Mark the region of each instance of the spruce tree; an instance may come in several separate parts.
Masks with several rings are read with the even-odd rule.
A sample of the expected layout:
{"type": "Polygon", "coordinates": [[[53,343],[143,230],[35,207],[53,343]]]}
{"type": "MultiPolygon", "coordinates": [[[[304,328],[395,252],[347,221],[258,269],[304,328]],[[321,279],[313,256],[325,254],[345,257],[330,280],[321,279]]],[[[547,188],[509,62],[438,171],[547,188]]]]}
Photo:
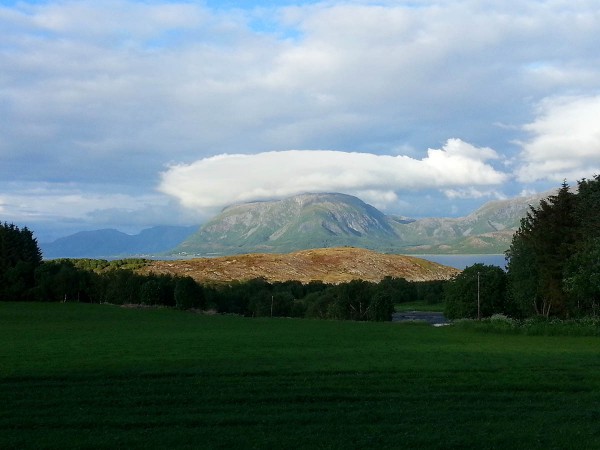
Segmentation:
{"type": "Polygon", "coordinates": [[[21,300],[26,299],[30,291],[34,285],[34,275],[35,269],[42,263],[42,255],[38,247],[37,240],[33,237],[33,233],[26,227],[22,229],[13,224],[4,223],[0,225],[0,300],[21,300]]]}
{"type": "Polygon", "coordinates": [[[578,225],[575,213],[577,199],[565,181],[556,193],[541,201],[538,208],[531,207],[529,212],[523,220],[519,229],[513,237],[511,248],[507,251],[509,284],[509,291],[517,309],[526,316],[531,310],[526,304],[531,304],[534,313],[548,317],[549,315],[568,316],[570,312],[568,295],[563,285],[563,278],[567,260],[573,253],[577,243],[578,225]]]}

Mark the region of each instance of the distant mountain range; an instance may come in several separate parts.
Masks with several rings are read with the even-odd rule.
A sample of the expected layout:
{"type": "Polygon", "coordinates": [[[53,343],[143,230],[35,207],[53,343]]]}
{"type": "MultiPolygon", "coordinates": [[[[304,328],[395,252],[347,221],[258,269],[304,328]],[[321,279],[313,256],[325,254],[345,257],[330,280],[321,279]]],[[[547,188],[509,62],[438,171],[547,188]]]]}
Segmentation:
{"type": "Polygon", "coordinates": [[[245,203],[229,207],[200,227],[153,227],[133,236],[114,230],[102,230],[77,233],[40,246],[45,258],[67,257],[78,258],[84,257],[103,258],[161,254],[174,257],[219,256],[249,253],[287,253],[307,249],[350,246],[369,249],[387,253],[424,254],[501,254],[509,247],[512,236],[531,204],[535,206],[549,193],[489,202],[466,217],[456,218],[428,218],[415,220],[385,214],[354,196],[336,193],[299,194],[282,200],[245,203]]]}
{"type": "Polygon", "coordinates": [[[343,194],[332,193],[328,194],[303,194],[281,200],[241,204],[224,209],[220,214],[208,222],[171,252],[175,255],[187,256],[192,255],[212,256],[248,253],[286,253],[303,249],[348,246],[354,246],[389,253],[402,253],[415,254],[434,253],[445,254],[502,253],[509,247],[512,235],[518,227],[530,204],[538,204],[542,195],[489,202],[468,216],[460,218],[431,218],[415,220],[386,215],[355,197],[343,194]]]}
{"type": "Polygon", "coordinates": [[[135,256],[145,256],[167,252],[175,247],[196,231],[198,226],[185,227],[171,226],[157,226],[142,231],[135,235],[130,235],[114,229],[106,229],[91,231],[84,231],[58,239],[51,243],[41,243],[40,245],[44,258],[48,259],[59,258],[109,258],[135,256]]]}

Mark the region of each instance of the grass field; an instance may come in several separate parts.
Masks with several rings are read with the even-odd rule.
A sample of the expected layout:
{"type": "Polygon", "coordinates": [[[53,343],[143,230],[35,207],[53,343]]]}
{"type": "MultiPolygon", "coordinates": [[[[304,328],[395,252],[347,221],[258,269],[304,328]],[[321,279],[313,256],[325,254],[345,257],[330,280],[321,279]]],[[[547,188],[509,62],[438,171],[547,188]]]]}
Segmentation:
{"type": "Polygon", "coordinates": [[[108,305],[0,303],[0,448],[357,448],[540,448],[600,448],[600,339],[591,337],[546,337],[481,333],[449,327],[436,328],[425,325],[274,319],[248,319],[230,316],[206,316],[166,309],[126,309],[108,305]]]}

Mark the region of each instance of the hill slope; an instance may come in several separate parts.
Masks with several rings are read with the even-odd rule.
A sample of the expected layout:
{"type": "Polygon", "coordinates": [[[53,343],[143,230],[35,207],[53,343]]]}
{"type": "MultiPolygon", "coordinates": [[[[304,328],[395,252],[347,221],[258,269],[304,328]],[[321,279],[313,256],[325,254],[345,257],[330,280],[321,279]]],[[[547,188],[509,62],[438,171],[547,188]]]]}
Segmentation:
{"type": "Polygon", "coordinates": [[[382,212],[353,196],[342,194],[303,194],[276,201],[254,202],[228,207],[175,249],[172,253],[177,254],[215,255],[222,254],[240,254],[254,252],[285,253],[302,249],[347,246],[376,249],[395,245],[399,239],[388,219],[382,212]]]}
{"type": "Polygon", "coordinates": [[[467,253],[502,253],[509,247],[512,235],[518,227],[530,204],[537,204],[542,195],[489,202],[468,216],[459,218],[430,218],[411,220],[386,215],[355,197],[342,194],[304,194],[277,201],[247,203],[226,208],[170,253],[184,256],[191,255],[201,256],[238,254],[259,252],[282,253],[312,248],[352,246],[393,253],[467,253]]]}
{"type": "Polygon", "coordinates": [[[328,283],[339,283],[359,279],[369,281],[379,281],[386,276],[404,278],[410,281],[420,281],[448,279],[459,272],[459,270],[415,257],[379,253],[364,249],[345,247],[343,248],[314,249],[285,254],[250,254],[213,258],[204,258],[170,261],[153,261],[143,268],[142,272],[164,273],[189,276],[200,282],[212,281],[219,282],[264,278],[271,282],[293,280],[306,283],[316,279],[328,283]]]}
{"type": "Polygon", "coordinates": [[[525,216],[530,205],[538,205],[540,200],[551,193],[549,193],[488,202],[468,216],[457,218],[426,218],[417,220],[410,223],[394,223],[394,229],[404,243],[404,253],[421,253],[452,254],[502,253],[509,248],[513,234],[519,227],[521,218],[525,216]]]}

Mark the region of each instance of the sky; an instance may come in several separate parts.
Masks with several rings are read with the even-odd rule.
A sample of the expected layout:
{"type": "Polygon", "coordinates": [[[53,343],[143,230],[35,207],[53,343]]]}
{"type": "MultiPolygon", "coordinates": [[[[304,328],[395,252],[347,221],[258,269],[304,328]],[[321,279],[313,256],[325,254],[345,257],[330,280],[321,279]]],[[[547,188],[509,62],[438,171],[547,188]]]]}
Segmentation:
{"type": "Polygon", "coordinates": [[[357,196],[386,213],[412,217],[455,217],[465,215],[488,201],[541,192],[600,173],[600,11],[596,0],[477,0],[215,1],[118,0],[0,1],[0,220],[31,228],[41,243],[79,231],[113,227],[132,234],[154,225],[198,225],[232,203],[281,198],[303,192],[341,192],[357,196]]]}

